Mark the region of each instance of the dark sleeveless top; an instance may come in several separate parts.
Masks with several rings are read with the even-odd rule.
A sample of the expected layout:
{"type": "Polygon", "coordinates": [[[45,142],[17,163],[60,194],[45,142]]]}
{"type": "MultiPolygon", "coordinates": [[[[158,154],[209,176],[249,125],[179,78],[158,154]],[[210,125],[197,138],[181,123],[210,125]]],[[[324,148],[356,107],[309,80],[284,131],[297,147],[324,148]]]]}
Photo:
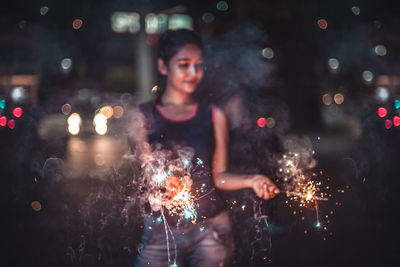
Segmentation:
{"type": "MultiPolygon", "coordinates": [[[[195,106],[194,114],[185,120],[173,120],[166,117],[153,101],[140,106],[140,110],[144,116],[149,142],[153,149],[157,145],[172,152],[177,148],[190,147],[194,149],[194,155],[192,161],[193,170],[192,168],[191,178],[193,181],[191,192],[195,197],[194,201],[197,213],[197,221],[204,221],[205,219],[213,217],[225,209],[225,203],[221,195],[221,191],[217,190],[214,185],[211,172],[212,160],[214,152],[214,136],[213,115],[212,106],[199,103],[195,106]]],[[[168,215],[167,219],[169,223],[173,225],[177,223],[177,218],[171,218],[168,215]]]]}

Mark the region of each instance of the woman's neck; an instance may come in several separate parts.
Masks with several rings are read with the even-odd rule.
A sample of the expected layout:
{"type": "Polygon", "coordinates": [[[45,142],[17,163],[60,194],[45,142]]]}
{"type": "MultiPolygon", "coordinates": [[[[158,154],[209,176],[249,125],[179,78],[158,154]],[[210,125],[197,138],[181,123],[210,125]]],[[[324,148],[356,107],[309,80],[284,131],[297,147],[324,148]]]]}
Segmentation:
{"type": "Polygon", "coordinates": [[[170,90],[166,90],[162,96],[161,97],[161,101],[160,101],[162,105],[186,105],[195,103],[195,101],[191,95],[190,94],[178,92],[170,90]]]}

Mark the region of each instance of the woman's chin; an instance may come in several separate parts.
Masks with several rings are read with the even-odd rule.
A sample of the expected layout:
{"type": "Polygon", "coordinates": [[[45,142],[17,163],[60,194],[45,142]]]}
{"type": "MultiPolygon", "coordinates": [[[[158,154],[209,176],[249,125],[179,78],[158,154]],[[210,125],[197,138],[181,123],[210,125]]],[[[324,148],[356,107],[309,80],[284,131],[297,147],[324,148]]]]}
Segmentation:
{"type": "Polygon", "coordinates": [[[196,88],[197,87],[187,87],[183,88],[183,91],[188,94],[193,94],[195,92],[196,88]]]}

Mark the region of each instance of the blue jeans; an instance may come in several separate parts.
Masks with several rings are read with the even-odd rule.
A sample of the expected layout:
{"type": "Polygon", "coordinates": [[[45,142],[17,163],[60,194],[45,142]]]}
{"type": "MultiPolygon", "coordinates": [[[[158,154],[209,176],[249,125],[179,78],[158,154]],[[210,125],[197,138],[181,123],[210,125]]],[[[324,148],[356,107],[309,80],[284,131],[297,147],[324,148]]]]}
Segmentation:
{"type": "Polygon", "coordinates": [[[159,222],[153,218],[146,220],[143,238],[143,249],[139,254],[135,265],[136,267],[149,266],[157,266],[167,267],[173,265],[176,258],[176,266],[205,267],[231,266],[233,258],[233,246],[232,227],[228,212],[225,211],[206,221],[205,227],[195,224],[180,226],[179,229],[175,227],[170,227],[174,236],[176,247],[176,254],[175,251],[175,246],[170,233],[168,237],[169,253],[167,247],[167,240],[163,222],[159,222]],[[168,253],[171,257],[168,263],[168,253]]]}

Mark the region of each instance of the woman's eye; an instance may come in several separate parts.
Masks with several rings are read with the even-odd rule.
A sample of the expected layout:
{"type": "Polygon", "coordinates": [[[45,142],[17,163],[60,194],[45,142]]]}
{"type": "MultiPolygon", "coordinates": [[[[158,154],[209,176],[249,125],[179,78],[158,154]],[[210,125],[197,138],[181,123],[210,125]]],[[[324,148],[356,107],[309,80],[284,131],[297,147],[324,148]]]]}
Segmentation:
{"type": "Polygon", "coordinates": [[[186,63],[183,63],[178,65],[180,68],[188,68],[189,66],[190,65],[186,63]]]}

